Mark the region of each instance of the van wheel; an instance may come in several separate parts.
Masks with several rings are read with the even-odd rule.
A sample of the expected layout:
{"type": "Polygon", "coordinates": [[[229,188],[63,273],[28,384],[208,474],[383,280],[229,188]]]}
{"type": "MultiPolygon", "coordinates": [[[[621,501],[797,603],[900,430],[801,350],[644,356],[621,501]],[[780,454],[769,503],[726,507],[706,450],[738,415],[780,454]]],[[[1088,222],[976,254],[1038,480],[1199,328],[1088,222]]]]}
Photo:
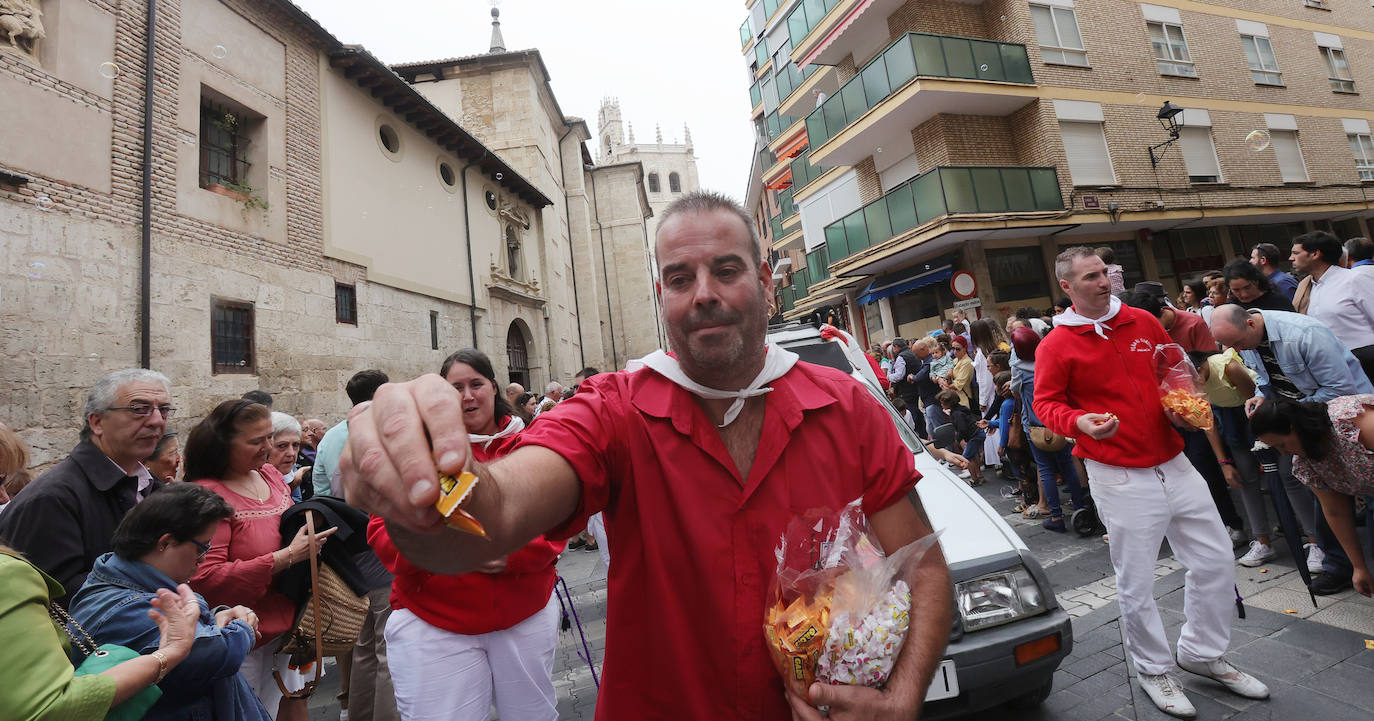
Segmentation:
{"type": "Polygon", "coordinates": [[[1051,678],[1038,688],[1008,702],[1009,707],[1020,709],[1031,709],[1040,705],[1047,699],[1051,692],[1053,687],[1053,679],[1051,678]]]}

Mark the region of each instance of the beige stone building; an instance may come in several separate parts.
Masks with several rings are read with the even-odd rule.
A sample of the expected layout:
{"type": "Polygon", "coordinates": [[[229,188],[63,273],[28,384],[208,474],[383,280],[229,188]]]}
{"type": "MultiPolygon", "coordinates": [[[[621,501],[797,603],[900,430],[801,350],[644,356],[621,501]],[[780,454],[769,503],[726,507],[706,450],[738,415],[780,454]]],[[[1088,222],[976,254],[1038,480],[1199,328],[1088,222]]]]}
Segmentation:
{"type": "Polygon", "coordinates": [[[79,0],[18,0],[0,9],[0,28],[20,28],[13,43],[0,36],[0,361],[0,417],[31,443],[38,466],[62,457],[74,442],[85,391],[97,376],[112,369],[147,364],[173,379],[174,427],[185,430],[217,402],[259,387],[276,395],[278,410],[339,420],[347,407],[342,385],[357,370],[377,366],[399,379],[435,370],[448,352],[473,344],[490,355],[500,376],[540,387],[551,378],[566,382],[584,365],[617,366],[642,348],[632,320],[651,299],[643,222],[651,212],[638,165],[592,166],[586,123],[559,112],[537,52],[492,52],[469,64],[475,89],[457,103],[429,93],[433,86],[388,67],[360,47],[344,45],[288,1],[161,0],[150,33],[147,4],[79,0]]]}
{"type": "Polygon", "coordinates": [[[999,318],[1025,305],[1044,309],[1058,293],[1051,261],[1065,245],[1112,246],[1130,282],[1159,279],[1173,294],[1181,284],[1266,241],[1286,249],[1292,236],[1320,227],[1345,238],[1368,234],[1369,184],[1374,181],[1373,103],[1365,93],[1374,51],[1374,10],[1362,0],[1312,2],[1065,0],[754,0],[740,30],[760,144],[750,188],[750,203],[781,270],[778,302],[788,318],[836,306],[863,338],[915,334],[932,328],[958,304],[999,318]],[[961,270],[972,273],[977,290],[960,299],[947,280],[961,270]],[[1166,101],[1182,111],[1160,120],[1166,101]]]}

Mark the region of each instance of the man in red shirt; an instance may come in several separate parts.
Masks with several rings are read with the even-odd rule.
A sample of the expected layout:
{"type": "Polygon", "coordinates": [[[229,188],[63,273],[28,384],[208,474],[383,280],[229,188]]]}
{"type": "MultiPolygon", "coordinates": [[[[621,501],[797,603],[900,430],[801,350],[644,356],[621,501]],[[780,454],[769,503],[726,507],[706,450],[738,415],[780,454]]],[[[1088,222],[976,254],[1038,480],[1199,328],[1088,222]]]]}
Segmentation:
{"type": "Polygon", "coordinates": [[[1053,432],[1078,439],[1073,454],[1085,459],[1096,506],[1109,532],[1111,553],[1128,648],[1138,672],[1137,681],[1160,710],[1188,719],[1197,713],[1170,672],[1176,667],[1153,596],[1154,568],[1164,538],[1185,568],[1186,620],[1179,637],[1177,665],[1190,672],[1213,678],[1246,698],[1267,698],[1269,689],[1222,658],[1229,645],[1234,569],[1231,545],[1205,481],[1183,455],[1183,440],[1170,424],[1184,422],[1163,409],[1159,398],[1154,348],[1171,341],[1161,324],[1147,312],[1126,306],[1112,294],[1105,263],[1090,248],[1068,248],[1056,258],[1056,275],[1074,307],[1054,319],[1056,327],[1038,346],[1033,411],[1053,432]]]}
{"type": "Polygon", "coordinates": [[[631,364],[637,371],[597,375],[522,435],[514,452],[488,465],[470,462],[458,396],[435,375],[379,389],[373,404],[350,415],[350,456],[343,475],[350,500],[384,517],[395,544],[412,562],[440,573],[460,573],[522,545],[540,532],[562,538],[579,530],[589,515],[602,511],[618,562],[609,569],[605,671],[596,710],[597,719],[818,719],[821,705],[836,719],[915,719],[952,623],[952,590],[942,554],[930,552],[906,578],[912,589],[912,623],[891,678],[883,689],[814,684],[806,700],[785,692],[765,647],[762,625],[768,585],[777,568],[773,549],[790,518],[815,507],[838,509],[858,497],[881,544],[889,553],[931,532],[913,487],[919,476],[889,417],[863,387],[839,371],[799,362],[794,354],[765,344],[772,276],[747,213],[723,196],[694,192],[663,211],[656,241],[660,274],[657,285],[674,357],[659,351],[631,364]],[[482,478],[465,509],[484,523],[490,541],[446,530],[436,512],[436,465],[447,474],[470,468],[482,478]]]}

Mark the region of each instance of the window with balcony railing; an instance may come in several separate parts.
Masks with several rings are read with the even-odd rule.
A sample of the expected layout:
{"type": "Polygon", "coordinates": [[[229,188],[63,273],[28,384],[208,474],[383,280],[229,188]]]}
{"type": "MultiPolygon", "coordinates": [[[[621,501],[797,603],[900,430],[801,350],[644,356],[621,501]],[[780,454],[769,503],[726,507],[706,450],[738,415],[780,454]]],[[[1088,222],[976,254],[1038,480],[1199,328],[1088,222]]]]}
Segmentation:
{"type": "Polygon", "coordinates": [[[777,200],[780,210],[779,216],[780,220],[784,221],[795,215],[797,209],[793,199],[793,188],[789,188],[778,193],[777,200]]]}
{"type": "Polygon", "coordinates": [[[789,34],[794,43],[798,42],[808,34],[826,15],[841,0],[801,0],[788,16],[786,22],[789,34]]]}
{"type": "Polygon", "coordinates": [[[1348,139],[1355,161],[1360,181],[1374,181],[1374,142],[1369,134],[1349,134],[1348,139]]]}
{"type": "Polygon", "coordinates": [[[740,27],[740,35],[742,47],[747,47],[753,38],[753,33],[750,27],[750,23],[747,19],[740,27]]]}
{"type": "Polygon", "coordinates": [[[930,170],[896,187],[889,193],[825,227],[825,239],[831,259],[841,259],[943,216],[962,213],[996,213],[1064,210],[1056,169],[1052,167],[990,167],[942,166],[930,170]]]}
{"type": "Polygon", "coordinates": [[[870,109],[918,77],[954,78],[1029,84],[1034,80],[1025,46],[973,38],[916,33],[906,33],[871,61],[833,95],[807,116],[806,121],[810,147],[816,148],[840,132],[870,109]]]}
{"type": "Polygon", "coordinates": [[[1197,73],[1190,54],[1182,27],[1171,23],[1151,21],[1147,25],[1159,72],[1164,75],[1170,75],[1188,77],[1196,77],[1197,73]]]}
{"type": "Polygon", "coordinates": [[[762,101],[762,97],[758,82],[755,82],[749,89],[751,105],[750,104],[751,109],[758,107],[762,101]]]}
{"type": "Polygon", "coordinates": [[[830,278],[829,266],[831,262],[826,244],[823,243],[815,249],[807,253],[807,266],[808,276],[813,284],[830,278]]]}
{"type": "Polygon", "coordinates": [[[1348,93],[1355,93],[1355,86],[1343,49],[1325,46],[1321,48],[1328,69],[1328,73],[1331,90],[1335,92],[1348,93]]]}
{"type": "Polygon", "coordinates": [[[1282,85],[1282,78],[1269,37],[1242,35],[1241,40],[1251,74],[1254,83],[1264,85],[1282,85]]]}

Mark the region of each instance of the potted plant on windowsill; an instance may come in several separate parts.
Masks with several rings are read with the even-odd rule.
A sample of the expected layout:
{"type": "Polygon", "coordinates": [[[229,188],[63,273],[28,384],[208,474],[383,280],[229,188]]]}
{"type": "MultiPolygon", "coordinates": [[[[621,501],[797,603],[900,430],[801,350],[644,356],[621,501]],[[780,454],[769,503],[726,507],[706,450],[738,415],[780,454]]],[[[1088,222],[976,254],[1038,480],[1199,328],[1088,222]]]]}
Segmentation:
{"type": "Polygon", "coordinates": [[[220,183],[213,183],[203,186],[205,189],[232,199],[240,203],[245,221],[249,212],[256,210],[266,213],[270,207],[269,202],[252,187],[246,184],[220,183]]]}

